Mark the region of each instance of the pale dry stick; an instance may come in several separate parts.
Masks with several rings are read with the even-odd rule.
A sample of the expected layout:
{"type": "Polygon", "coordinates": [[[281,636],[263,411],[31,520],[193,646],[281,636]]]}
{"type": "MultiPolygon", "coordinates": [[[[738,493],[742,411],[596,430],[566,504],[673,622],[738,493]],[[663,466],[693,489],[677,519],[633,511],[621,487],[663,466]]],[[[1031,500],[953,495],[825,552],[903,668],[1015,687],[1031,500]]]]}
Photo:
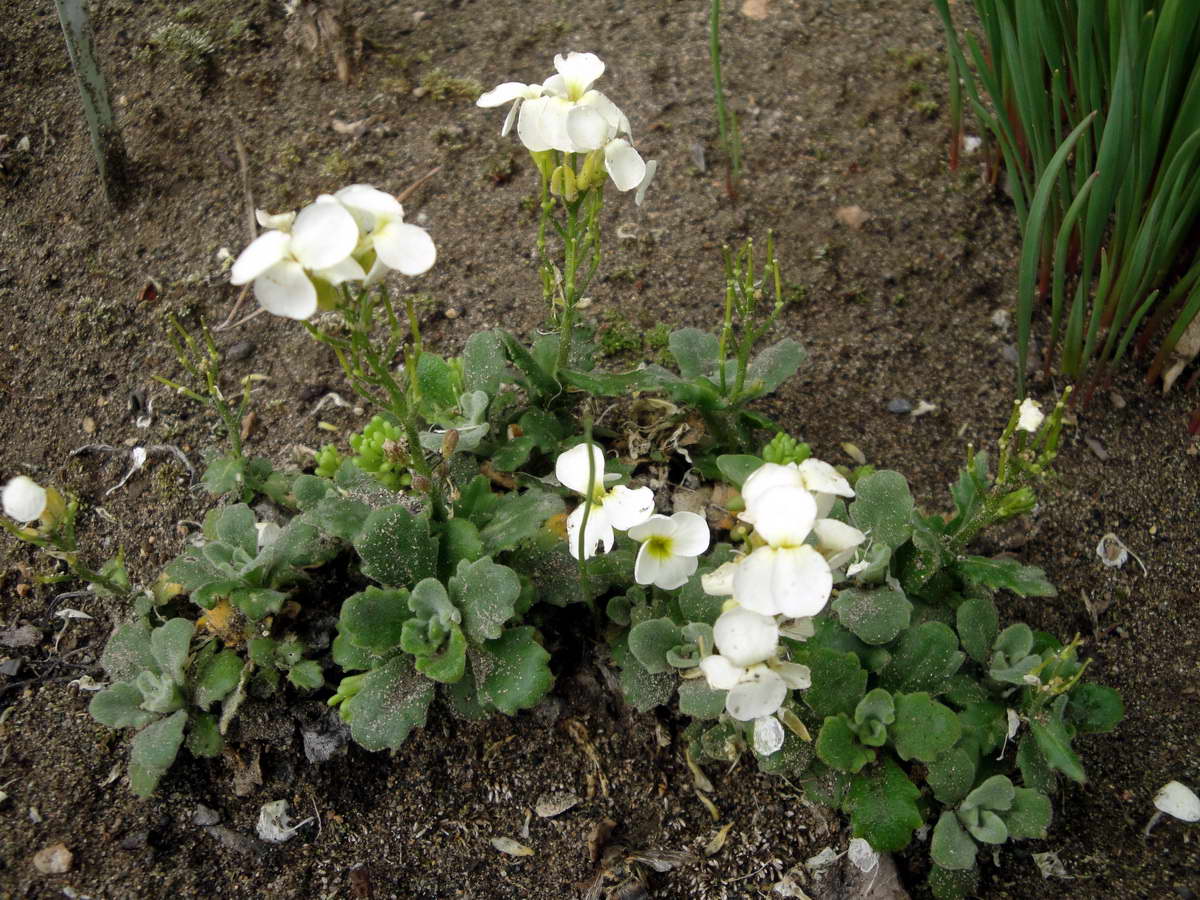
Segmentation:
{"type": "MultiPolygon", "coordinates": [[[[238,321],[230,324],[234,316],[240,308],[251,286],[247,284],[243,289],[232,311],[224,322],[212,330],[216,332],[235,329],[257,317],[265,311],[262,307],[247,315],[238,321]]],[[[441,165],[432,169],[408,187],[396,197],[397,201],[402,203],[425,182],[441,171],[441,165]]],[[[238,138],[239,151],[239,160],[243,165],[244,172],[245,151],[238,138]]],[[[251,220],[254,221],[253,212],[253,204],[250,200],[251,220]]],[[[247,183],[246,188],[246,194],[248,202],[250,197],[247,183]]],[[[256,237],[252,228],[251,241],[256,237]]]]}
{"type": "MultiPolygon", "coordinates": [[[[250,187],[247,152],[244,143],[238,134],[234,134],[234,143],[239,165],[239,172],[245,205],[245,210],[248,242],[253,242],[257,236],[257,221],[252,193],[250,187]]],[[[250,285],[246,284],[243,288],[225,321],[214,328],[214,332],[219,332],[232,327],[237,327],[230,324],[242,306],[250,289],[250,285]]],[[[249,321],[250,316],[236,324],[249,321]]]]}

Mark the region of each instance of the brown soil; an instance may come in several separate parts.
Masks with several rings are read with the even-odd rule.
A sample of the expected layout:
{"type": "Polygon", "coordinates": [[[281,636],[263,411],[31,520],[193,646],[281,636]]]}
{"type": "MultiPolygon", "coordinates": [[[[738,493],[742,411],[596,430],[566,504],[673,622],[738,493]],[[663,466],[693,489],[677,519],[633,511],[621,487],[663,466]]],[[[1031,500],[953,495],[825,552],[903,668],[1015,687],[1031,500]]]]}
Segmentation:
{"type": "MultiPolygon", "coordinates": [[[[124,489],[108,493],[125,469],[124,454],[69,456],[81,444],[178,444],[195,464],[218,443],[215,423],[148,377],[179,372],[163,333],[166,312],[221,322],[236,299],[216,252],[248,241],[235,135],[246,144],[254,203],[278,212],[357,180],[397,192],[436,165],[442,171],[407,202],[409,218],[427,224],[439,247],[439,265],[414,286],[427,295],[426,336],[451,351],[472,331],[501,325],[526,334],[545,317],[532,264],[531,169],[516,140],[499,138],[502,112],[478,110],[444,78],[537,80],[557,51],[594,50],[610,63],[603,87],[629,114],[642,152],[663,162],[645,207],[611,196],[608,255],[590,312],[618,338],[663,324],[714,326],[721,294],[719,246],[773,229],[796,296],[779,330],[806,342],[812,360],[766,410],[836,463],[844,441],[910,477],[920,502],[939,509],[968,441],[986,447],[1003,425],[1012,386],[1011,333],[992,319],[1013,301],[1018,243],[1011,205],[981,183],[978,156],[947,172],[944,48],[936,16],[923,0],[773,0],[763,21],[727,14],[725,77],[742,125],[748,170],[735,205],[722,189],[702,4],[621,0],[351,3],[343,21],[354,78],[341,85],[328,44],[311,53],[278,2],[95,0],[94,20],[135,175],[130,202],[113,211],[98,188],[76,92],[51,4],[2,0],[0,208],[0,479],[22,472],[70,488],[91,505],[80,530],[96,561],[124,546],[135,579],[147,581],[182,547],[179,521],[198,519],[211,502],[170,458],[156,459],[124,489]],[[213,52],[178,58],[158,29],[172,22],[209,35],[213,52]],[[153,426],[138,430],[127,403],[138,390],[155,401],[153,426]],[[921,418],[884,411],[894,397],[937,405],[921,418]],[[859,231],[838,223],[834,210],[853,205],[870,215],[859,231]],[[368,120],[358,138],[333,126],[368,120]]],[[[579,895],[597,871],[588,854],[588,834],[607,816],[629,848],[699,853],[721,824],[732,824],[724,849],[698,864],[650,878],[656,897],[763,897],[788,869],[828,845],[845,848],[845,824],[804,807],[795,787],[748,771],[712,771],[719,822],[696,800],[673,717],[626,710],[590,653],[561,672],[554,696],[530,715],[469,726],[439,714],[396,755],[358,752],[319,766],[306,764],[294,720],[268,707],[249,717],[239,760],[181,761],[151,801],[137,801],[121,778],[127,743],[89,720],[86,695],[66,682],[89,672],[110,629],[128,610],[93,596],[63,600],[30,580],[46,563],[5,539],[0,577],[0,629],[29,622],[44,632],[40,645],[7,651],[22,667],[0,681],[0,897],[562,897],[579,895]],[[252,838],[260,804],[282,798],[320,821],[274,849],[252,838]],[[526,818],[537,796],[551,790],[574,790],[584,802],[555,819],[526,818]],[[61,840],[75,853],[69,874],[39,875],[32,855],[61,840]],[[234,795],[233,774],[258,756],[264,784],[248,796],[234,795]],[[568,721],[583,723],[610,787],[604,792],[568,721]],[[489,838],[515,837],[536,851],[524,859],[497,853],[489,838]],[[197,803],[218,811],[224,831],[192,824],[197,803]],[[77,606],[95,618],[66,623],[53,610],[77,606]]],[[[993,543],[1045,568],[1061,589],[1054,601],[1007,601],[1006,614],[1062,636],[1084,633],[1096,678],[1122,691],[1129,713],[1116,733],[1083,741],[1090,784],[1062,790],[1049,840],[1002,849],[998,866],[984,865],[983,897],[1195,897],[1200,869],[1195,828],[1167,822],[1143,840],[1154,791],[1171,778],[1197,786],[1200,545],[1197,447],[1184,428],[1196,396],[1157,397],[1129,370],[1091,407],[1069,433],[1056,480],[1026,530],[993,543]],[[1103,568],[1094,546],[1111,530],[1145,563],[1103,568]],[[1030,856],[1053,849],[1074,880],[1042,880],[1030,856]]],[[[219,335],[233,374],[264,373],[250,449],[284,464],[330,438],[318,420],[349,433],[364,421],[350,409],[309,410],[326,388],[350,395],[334,360],[292,323],[261,318],[219,335]]],[[[919,896],[922,848],[900,867],[919,896]]],[[[1035,386],[1048,399],[1060,385],[1035,386]]]]}

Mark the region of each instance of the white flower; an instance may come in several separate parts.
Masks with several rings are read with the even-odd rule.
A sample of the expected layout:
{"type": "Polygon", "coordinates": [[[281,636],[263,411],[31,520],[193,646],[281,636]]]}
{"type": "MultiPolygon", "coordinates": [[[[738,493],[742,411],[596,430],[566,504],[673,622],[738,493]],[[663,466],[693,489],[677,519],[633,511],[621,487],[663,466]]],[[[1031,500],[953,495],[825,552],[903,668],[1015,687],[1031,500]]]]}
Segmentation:
{"type": "Polygon", "coordinates": [[[1043,422],[1045,417],[1040,408],[1040,403],[1026,397],[1021,403],[1019,409],[1019,420],[1016,429],[1028,432],[1036,432],[1043,422]]]}
{"type": "Polygon", "coordinates": [[[775,716],[764,716],[754,720],[753,735],[753,747],[755,752],[763,756],[769,756],[778,751],[783,745],[785,738],[783,726],[775,716]]]}
{"type": "Polygon", "coordinates": [[[506,103],[512,103],[501,132],[501,136],[507,136],[510,132],[523,101],[535,99],[543,95],[543,86],[536,84],[525,84],[517,82],[506,82],[481,95],[476,102],[478,107],[487,108],[500,106],[506,103]]]}
{"type": "Polygon", "coordinates": [[[277,523],[271,522],[259,522],[255,525],[257,532],[257,549],[260,551],[276,542],[282,533],[282,529],[277,523]]]}
{"type": "Polygon", "coordinates": [[[704,518],[692,512],[676,512],[670,517],[659,514],[652,515],[644,522],[628,529],[629,537],[642,543],[636,559],[634,577],[638,584],[653,584],[665,590],[681,587],[696,570],[698,563],[697,557],[708,549],[710,538],[708,526],[704,518]]]}
{"type": "Polygon", "coordinates": [[[430,270],[436,260],[436,247],[424,228],[404,222],[402,205],[391,195],[366,184],[355,184],[339,190],[334,196],[352,215],[360,231],[361,236],[355,249],[355,256],[374,250],[375,260],[367,279],[369,284],[386,274],[386,269],[394,269],[408,276],[418,275],[430,270]]]}
{"type": "Polygon", "coordinates": [[[807,688],[812,681],[807,666],[777,661],[779,629],[773,618],[761,615],[741,607],[734,607],[721,614],[714,626],[714,641],[718,652],[703,658],[699,665],[710,687],[715,690],[727,690],[726,710],[732,717],[741,721],[750,721],[774,714],[782,704],[789,688],[807,688]]]}
{"type": "Polygon", "coordinates": [[[792,485],[802,487],[813,493],[817,503],[816,518],[826,517],[837,496],[848,498],[854,497],[854,492],[845,478],[839,474],[833,466],[820,460],[810,458],[798,464],[792,463],[785,465],[766,463],[746,478],[741,491],[747,509],[739,516],[745,521],[755,525],[754,508],[756,501],[776,487],[792,485]]]}
{"type": "Polygon", "coordinates": [[[615,540],[614,529],[625,530],[645,522],[653,512],[653,492],[647,487],[631,489],[620,485],[605,491],[604,458],[602,451],[594,444],[581,443],[560,455],[556,462],[556,475],[560,483],[585,497],[585,501],[572,512],[567,521],[568,551],[579,560],[580,530],[587,509],[587,530],[584,539],[583,560],[594,556],[600,546],[607,553],[615,540]],[[591,451],[591,469],[594,476],[589,497],[589,446],[591,451]]]}
{"type": "Polygon", "coordinates": [[[253,282],[256,299],[268,312],[295,319],[308,319],[318,309],[318,288],[313,278],[332,285],[365,277],[362,267],[350,256],[359,241],[359,229],[349,211],[329,195],[324,195],[299,213],[291,224],[291,231],[274,230],[265,232],[244,249],[232,267],[231,281],[235,286],[253,282]]]}
{"type": "Polygon", "coordinates": [[[38,519],[47,507],[47,491],[27,476],[16,476],[7,482],[2,493],[2,504],[4,513],[19,522],[26,523],[38,519]]]}
{"type": "Polygon", "coordinates": [[[767,546],[759,547],[740,562],[734,574],[734,597],[742,606],[764,615],[783,615],[794,618],[814,615],[826,606],[832,587],[832,574],[829,564],[818,550],[804,542],[816,522],[817,503],[810,492],[793,484],[783,484],[756,495],[753,508],[755,532],[767,542],[767,546]]]}

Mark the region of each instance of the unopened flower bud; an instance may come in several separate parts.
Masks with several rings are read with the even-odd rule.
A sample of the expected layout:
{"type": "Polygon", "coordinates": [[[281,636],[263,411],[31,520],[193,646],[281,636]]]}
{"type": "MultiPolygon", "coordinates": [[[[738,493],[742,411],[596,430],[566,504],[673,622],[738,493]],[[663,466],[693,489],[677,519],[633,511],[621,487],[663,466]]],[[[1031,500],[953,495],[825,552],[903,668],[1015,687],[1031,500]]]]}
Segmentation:
{"type": "Polygon", "coordinates": [[[603,167],[603,150],[596,150],[587,155],[576,180],[578,189],[584,191],[597,182],[605,177],[605,171],[603,167]]]}
{"type": "Polygon", "coordinates": [[[554,171],[551,177],[550,189],[552,194],[563,197],[567,202],[573,202],[578,196],[577,178],[574,170],[570,166],[560,165],[554,171]]]}
{"type": "Polygon", "coordinates": [[[459,441],[459,433],[457,429],[450,429],[444,434],[441,446],[441,455],[447,460],[454,453],[459,441]]]}
{"type": "Polygon", "coordinates": [[[1036,497],[1031,487],[1022,487],[1001,499],[998,509],[999,514],[1004,518],[1008,518],[1023,514],[1032,510],[1036,504],[1036,497]]]}

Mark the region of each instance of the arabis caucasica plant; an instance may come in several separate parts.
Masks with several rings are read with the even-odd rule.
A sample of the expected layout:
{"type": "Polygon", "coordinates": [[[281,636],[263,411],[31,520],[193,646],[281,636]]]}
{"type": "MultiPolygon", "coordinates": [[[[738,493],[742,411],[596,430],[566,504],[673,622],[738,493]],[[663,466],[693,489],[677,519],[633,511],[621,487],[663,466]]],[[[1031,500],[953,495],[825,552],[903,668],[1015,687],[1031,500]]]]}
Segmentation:
{"type": "Polygon", "coordinates": [[[365,184],[346,186],[333,195],[322,195],[298,213],[272,214],[257,211],[259,224],[271,228],[246,247],[236,260],[231,271],[231,282],[237,286],[252,282],[258,303],[273,314],[307,321],[320,308],[331,308],[336,301],[332,290],[345,283],[361,282],[367,286],[381,279],[392,268],[408,276],[425,273],[433,264],[437,255],[432,240],[423,228],[404,222],[402,205],[391,195],[365,184]]]}

